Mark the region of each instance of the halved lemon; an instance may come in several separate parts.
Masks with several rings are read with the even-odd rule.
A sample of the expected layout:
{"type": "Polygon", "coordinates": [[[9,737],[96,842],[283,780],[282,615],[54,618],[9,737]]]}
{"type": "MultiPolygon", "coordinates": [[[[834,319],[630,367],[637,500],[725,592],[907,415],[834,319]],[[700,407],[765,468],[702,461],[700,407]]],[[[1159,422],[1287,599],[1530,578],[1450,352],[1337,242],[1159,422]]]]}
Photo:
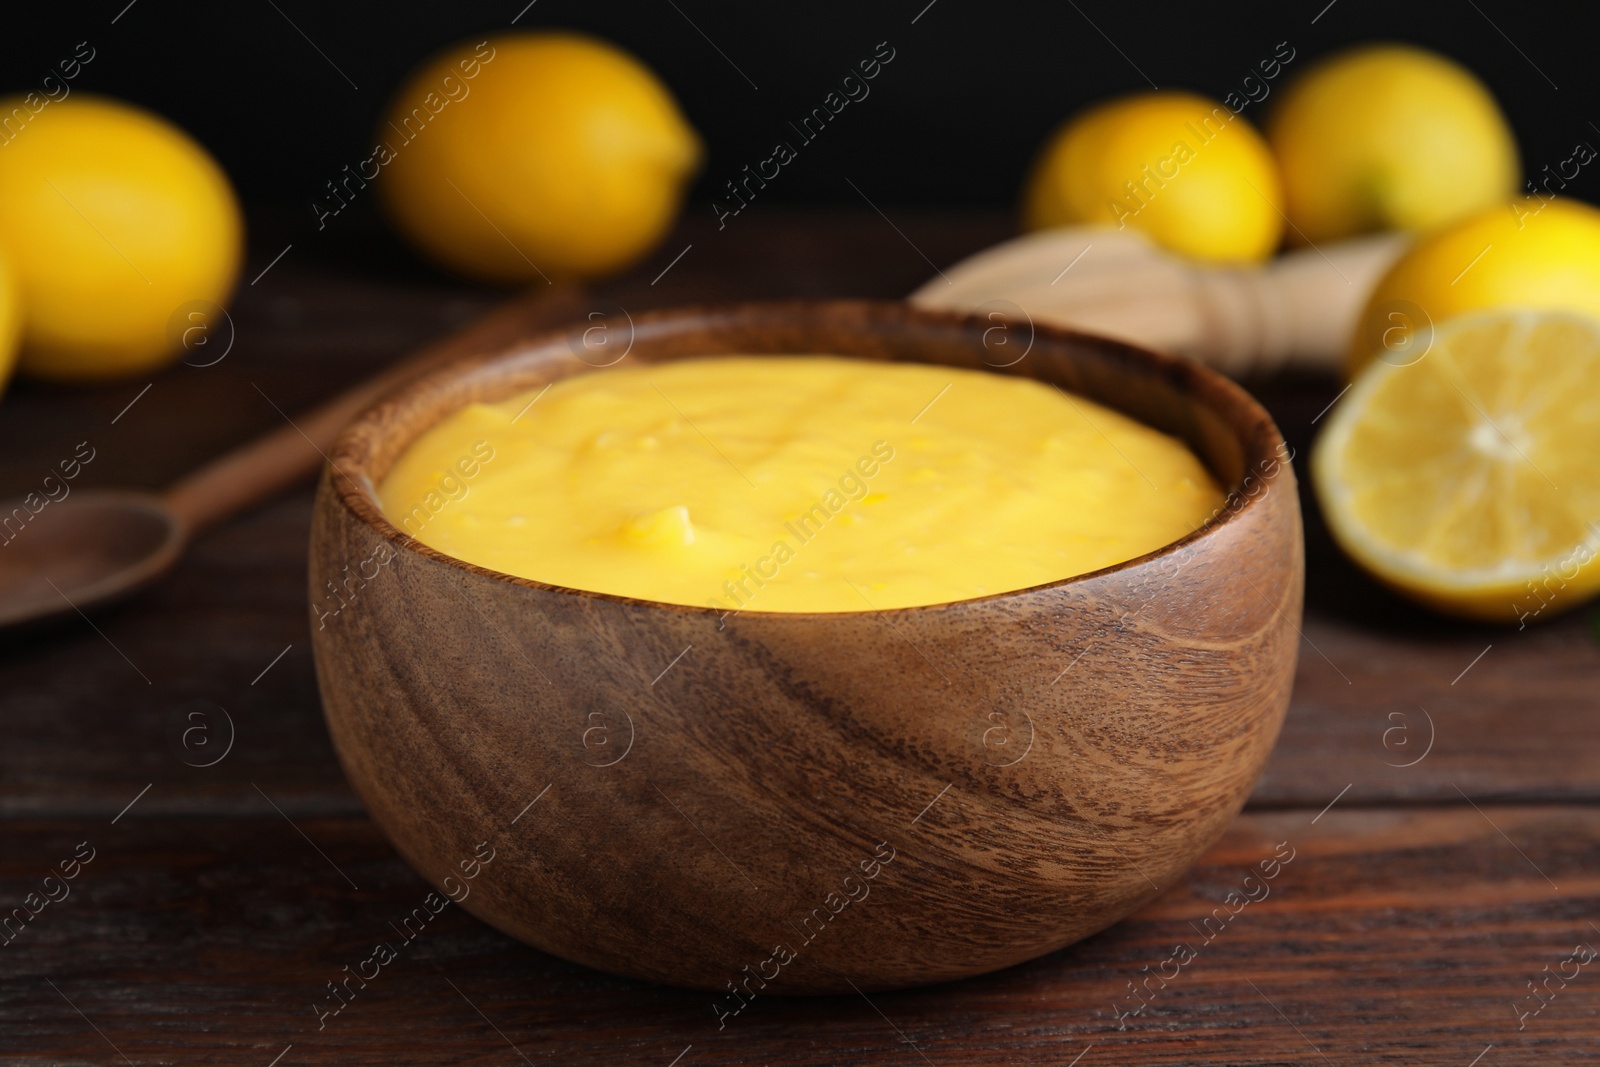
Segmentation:
{"type": "Polygon", "coordinates": [[[1576,606],[1600,591],[1600,409],[1600,321],[1557,312],[1502,311],[1457,317],[1367,367],[1334,408],[1312,454],[1313,480],[1323,513],[1336,540],[1360,565],[1402,594],[1444,613],[1475,619],[1526,623],[1576,606]]]}

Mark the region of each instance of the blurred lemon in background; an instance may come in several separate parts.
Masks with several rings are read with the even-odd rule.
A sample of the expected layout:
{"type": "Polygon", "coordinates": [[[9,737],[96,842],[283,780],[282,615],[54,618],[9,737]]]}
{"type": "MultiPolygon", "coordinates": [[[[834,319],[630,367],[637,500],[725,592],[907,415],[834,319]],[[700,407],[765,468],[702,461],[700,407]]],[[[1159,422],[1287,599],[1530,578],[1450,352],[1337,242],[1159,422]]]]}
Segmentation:
{"type": "Polygon", "coordinates": [[[21,324],[16,290],[13,275],[3,255],[0,255],[0,393],[4,389],[15,367],[21,324]]]}
{"type": "Polygon", "coordinates": [[[623,269],[649,252],[663,237],[680,210],[687,180],[698,167],[702,147],[667,88],[637,58],[601,40],[570,33],[543,32],[503,35],[447,51],[425,65],[401,88],[377,137],[393,152],[379,184],[391,215],[404,234],[430,256],[462,274],[497,282],[598,277],[623,269]]]}
{"type": "Polygon", "coordinates": [[[1375,358],[1396,363],[1412,362],[1426,346],[1429,332],[1460,313],[1493,308],[1549,309],[1600,316],[1600,211],[1582,202],[1555,198],[1543,201],[1537,197],[1493,206],[1457,224],[1420,239],[1380,279],[1368,299],[1351,342],[1347,367],[1352,377],[1375,358]]]}
{"type": "MultiPolygon", "coordinates": [[[[172,124],[149,112],[111,99],[75,95],[34,114],[0,153],[0,247],[14,276],[23,319],[22,372],[55,380],[99,380],[145,372],[169,363],[180,350],[169,340],[168,321],[177,308],[192,301],[224,303],[238,275],[243,231],[239,208],[226,176],[201,146],[172,124]]],[[[0,100],[0,114],[29,113],[19,96],[0,100]]]]}
{"type": "Polygon", "coordinates": [[[1516,145],[1508,123],[1492,95],[1468,70],[1441,56],[1415,47],[1386,44],[1357,47],[1322,60],[1288,85],[1266,128],[1280,168],[1291,229],[1313,243],[1380,229],[1429,229],[1510,199],[1518,194],[1519,167],[1516,145]]]}
{"type": "Polygon", "coordinates": [[[1481,620],[1512,622],[1556,614],[1600,592],[1600,391],[1600,321],[1558,312],[1492,311],[1455,319],[1440,327],[1428,352],[1412,364],[1373,363],[1335,407],[1312,455],[1313,481],[1329,528],[1342,547],[1364,568],[1403,594],[1443,612],[1481,620]]]}
{"type": "Polygon", "coordinates": [[[1220,103],[1190,93],[1159,91],[1122,97],[1081,111],[1052,135],[1034,165],[1024,190],[1023,223],[1028,230],[1087,222],[1139,228],[1163,247],[1198,260],[1223,263],[1257,262],[1271,255],[1281,238],[1280,189],[1275,165],[1265,142],[1249,122],[1220,103]]]}

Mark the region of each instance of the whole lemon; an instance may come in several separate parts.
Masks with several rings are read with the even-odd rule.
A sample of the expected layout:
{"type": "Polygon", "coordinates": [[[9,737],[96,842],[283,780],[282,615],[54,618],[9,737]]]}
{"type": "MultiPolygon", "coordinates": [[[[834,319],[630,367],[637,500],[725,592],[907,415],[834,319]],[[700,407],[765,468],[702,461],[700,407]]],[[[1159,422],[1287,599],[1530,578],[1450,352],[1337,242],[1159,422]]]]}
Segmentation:
{"type": "Polygon", "coordinates": [[[1575,200],[1531,198],[1500,204],[1423,238],[1403,255],[1378,282],[1367,301],[1349,348],[1347,371],[1351,378],[1379,355],[1390,363],[1408,363],[1424,357],[1434,327],[1463,312],[1492,309],[1519,309],[1564,311],[1600,317],[1600,210],[1575,200]]]}
{"type": "Polygon", "coordinates": [[[1520,165],[1513,134],[1493,96],[1468,70],[1441,56],[1415,47],[1387,44],[1354,48],[1321,61],[1289,85],[1267,121],[1268,137],[1280,167],[1290,223],[1311,243],[1377,229],[1429,230],[1516,195],[1520,165]]]}
{"type": "Polygon", "coordinates": [[[243,230],[238,204],[225,174],[199,144],[161,117],[116,100],[76,94],[33,111],[21,96],[0,100],[0,114],[23,117],[0,150],[0,245],[14,273],[23,319],[22,372],[44,378],[81,381],[106,379],[146,372],[170,362],[182,350],[173,342],[168,324],[175,312],[190,302],[223,303],[233,287],[240,265],[243,230]]]}
{"type": "Polygon", "coordinates": [[[1280,191],[1275,165],[1265,142],[1249,122],[1220,103],[1190,93],[1159,91],[1131,95],[1093,106],[1070,119],[1049,139],[1029,175],[1024,193],[1023,222],[1027,229],[1086,223],[1140,228],[1161,246],[1199,260],[1224,263],[1262,261],[1275,250],[1281,238],[1280,191]]]}
{"type": "Polygon", "coordinates": [[[512,33],[452,49],[426,64],[397,94],[386,122],[378,131],[383,199],[400,230],[423,251],[462,274],[499,282],[598,277],[622,269],[646,254],[664,236],[681,207],[686,181],[700,163],[700,141],[661,82],[633,56],[603,41],[571,32],[512,33]]]}

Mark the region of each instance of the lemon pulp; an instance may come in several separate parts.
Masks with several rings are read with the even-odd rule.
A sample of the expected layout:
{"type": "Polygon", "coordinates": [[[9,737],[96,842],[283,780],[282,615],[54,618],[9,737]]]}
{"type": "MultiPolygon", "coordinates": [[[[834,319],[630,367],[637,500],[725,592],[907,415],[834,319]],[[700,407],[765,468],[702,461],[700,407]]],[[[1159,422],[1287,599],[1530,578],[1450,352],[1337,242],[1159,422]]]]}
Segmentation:
{"type": "Polygon", "coordinates": [[[1348,395],[1336,405],[1312,456],[1316,489],[1331,530],[1344,548],[1369,571],[1408,596],[1445,612],[1485,620],[1515,621],[1554,614],[1588,600],[1600,586],[1600,479],[1592,459],[1600,450],[1600,400],[1586,387],[1600,376],[1600,322],[1556,312],[1506,311],[1458,317],[1438,328],[1422,357],[1406,365],[1376,361],[1361,373],[1348,395]]]}
{"type": "Polygon", "coordinates": [[[468,405],[430,429],[405,451],[379,487],[380,504],[394,525],[443,553],[496,570],[561,586],[728,611],[841,612],[941,603],[1026,588],[1098,569],[1150,552],[1191,532],[1222,506],[1222,493],[1197,458],[1179,441],[1115,412],[1037,381],[927,365],[877,363],[824,356],[702,358],[591,372],[497,403],[468,405]]]}

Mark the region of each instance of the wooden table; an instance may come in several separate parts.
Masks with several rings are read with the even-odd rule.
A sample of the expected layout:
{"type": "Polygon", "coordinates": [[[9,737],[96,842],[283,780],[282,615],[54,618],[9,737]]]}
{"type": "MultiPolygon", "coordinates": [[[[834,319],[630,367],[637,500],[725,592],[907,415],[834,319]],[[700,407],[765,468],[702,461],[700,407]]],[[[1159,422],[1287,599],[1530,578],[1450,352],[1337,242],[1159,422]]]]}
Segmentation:
{"type": "MultiPolygon", "coordinates": [[[[1600,962],[1578,963],[1600,940],[1600,660],[1592,614],[1581,611],[1519,631],[1436,621],[1379,590],[1338,555],[1308,500],[1308,607],[1295,696],[1279,746],[1244,816],[1182,882],[1145,910],[1091,940],[1008,971],[941,987],[864,997],[758,1001],[720,1032],[707,995],[622,981],[537,953],[450,907],[335,1016],[320,1021],[315,1006],[428,892],[368,821],[340,775],[321,718],[309,651],[304,562],[310,486],[202,539],[169,581],[126,605],[22,638],[8,637],[0,654],[0,909],[57,895],[0,950],[0,1064],[220,1063],[250,1065],[444,1063],[839,1064],[1482,1064],[1589,1062],[1600,1053],[1600,962]],[[1294,855],[1261,897],[1240,908],[1245,876],[1284,842],[1294,855]],[[1160,972],[1170,978],[1138,1000],[1129,988],[1160,972]],[[71,881],[45,880],[78,853],[71,881]],[[1182,968],[1169,962],[1181,942],[1195,954],[1182,968]]],[[[249,282],[286,243],[294,248],[237,299],[235,347],[222,363],[87,392],[15,384],[0,409],[0,494],[21,494],[85,439],[96,453],[77,484],[161,486],[209,455],[278,424],[278,412],[301,409],[492,305],[500,296],[443,279],[411,264],[368,226],[317,236],[298,219],[257,228],[249,282]]],[[[1005,218],[863,213],[748,214],[723,229],[690,222],[632,277],[595,295],[625,307],[780,296],[901,296],[940,266],[1006,235],[1005,218]]],[[[1300,452],[1337,385],[1325,380],[1252,382],[1300,452]]]]}

